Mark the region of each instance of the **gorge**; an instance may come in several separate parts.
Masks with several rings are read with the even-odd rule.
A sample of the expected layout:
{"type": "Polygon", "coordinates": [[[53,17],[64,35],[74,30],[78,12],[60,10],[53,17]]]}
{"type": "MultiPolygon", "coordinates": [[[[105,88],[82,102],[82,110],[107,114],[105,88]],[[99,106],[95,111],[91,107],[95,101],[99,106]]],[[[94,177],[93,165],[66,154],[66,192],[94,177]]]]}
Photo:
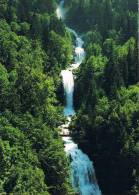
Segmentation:
{"type": "MultiPolygon", "coordinates": [[[[81,195],[101,195],[101,192],[97,183],[93,162],[90,161],[89,157],[85,154],[79,149],[77,144],[73,141],[71,137],[69,137],[70,134],[68,129],[73,116],[75,113],[73,102],[74,84],[74,78],[73,73],[72,71],[78,68],[83,61],[85,57],[85,52],[83,46],[84,42],[81,38],[73,29],[67,28],[67,30],[71,32],[75,36],[74,63],[69,66],[66,70],[62,70],[61,73],[62,78],[63,82],[64,91],[66,98],[66,105],[64,109],[64,114],[67,118],[67,123],[61,126],[61,130],[62,132],[65,149],[66,154],[71,158],[71,178],[72,186],[74,187],[75,191],[81,195]]],[[[57,9],[57,14],[58,18],[63,19],[64,15],[64,10],[63,6],[65,1],[61,1],[60,4],[57,9]]]]}
{"type": "Polygon", "coordinates": [[[0,195],[12,194],[17,195],[128,195],[139,195],[139,74],[137,28],[138,11],[137,0],[39,0],[0,0],[0,195]]]}

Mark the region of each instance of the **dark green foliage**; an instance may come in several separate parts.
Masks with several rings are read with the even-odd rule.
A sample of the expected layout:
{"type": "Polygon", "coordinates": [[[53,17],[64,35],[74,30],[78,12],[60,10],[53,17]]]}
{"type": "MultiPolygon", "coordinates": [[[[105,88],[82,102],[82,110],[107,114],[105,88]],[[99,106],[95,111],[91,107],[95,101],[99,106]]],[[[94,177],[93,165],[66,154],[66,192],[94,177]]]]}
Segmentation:
{"type": "MultiPolygon", "coordinates": [[[[35,194],[70,195],[75,194],[72,190],[69,180],[70,176],[69,171],[69,162],[63,150],[63,143],[58,133],[58,127],[63,119],[62,114],[62,108],[60,100],[62,96],[61,83],[59,76],[61,69],[64,69],[71,61],[72,52],[71,37],[61,20],[58,20],[55,14],[57,0],[0,0],[0,194],[35,194]]],[[[137,59],[137,0],[65,0],[65,6],[67,9],[67,15],[66,22],[79,31],[84,33],[85,46],[87,54],[84,62],[77,73],[77,77],[75,89],[75,106],[79,110],[71,125],[73,130],[73,135],[81,140],[87,140],[87,143],[90,147],[90,155],[95,162],[97,177],[102,191],[109,193],[117,193],[135,195],[139,194],[139,100],[139,88],[138,84],[139,78],[139,71],[137,59]]]]}
{"type": "Polygon", "coordinates": [[[121,40],[123,41],[127,40],[130,36],[136,36],[137,38],[137,0],[132,1],[128,0],[118,0],[120,1],[114,0],[81,0],[83,1],[76,0],[72,0],[70,1],[66,0],[66,5],[65,5],[68,10],[67,22],[74,27],[82,32],[97,29],[105,39],[108,35],[110,30],[112,30],[121,31],[122,35],[121,40]]]}
{"type": "Polygon", "coordinates": [[[138,84],[139,80],[139,69],[137,53],[137,1],[123,0],[81,0],[83,1],[76,0],[66,1],[65,5],[68,11],[68,16],[66,21],[72,26],[82,32],[85,42],[86,58],[76,73],[75,92],[75,106],[77,110],[77,115],[75,116],[71,125],[71,129],[74,137],[78,140],[82,147],[86,143],[84,149],[89,148],[87,151],[95,163],[98,181],[103,193],[106,194],[139,195],[139,146],[139,88],[138,84]]]}
{"type": "Polygon", "coordinates": [[[48,189],[44,181],[44,174],[40,167],[39,162],[37,156],[34,151],[33,153],[30,141],[26,139],[25,135],[17,128],[15,128],[10,124],[6,118],[2,117],[0,119],[1,124],[0,129],[0,160],[1,158],[0,165],[1,169],[0,173],[1,193],[18,193],[22,194],[27,193],[40,193],[44,192],[49,195],[48,190],[48,189]]]}
{"type": "Polygon", "coordinates": [[[62,114],[62,108],[61,104],[58,100],[57,94],[61,83],[59,76],[61,69],[65,68],[71,60],[72,47],[71,46],[71,38],[62,22],[55,16],[56,0],[36,0],[13,0],[0,0],[0,194],[39,194],[70,195],[74,194],[71,187],[70,181],[69,162],[65,154],[63,144],[57,128],[63,119],[62,114]]]}

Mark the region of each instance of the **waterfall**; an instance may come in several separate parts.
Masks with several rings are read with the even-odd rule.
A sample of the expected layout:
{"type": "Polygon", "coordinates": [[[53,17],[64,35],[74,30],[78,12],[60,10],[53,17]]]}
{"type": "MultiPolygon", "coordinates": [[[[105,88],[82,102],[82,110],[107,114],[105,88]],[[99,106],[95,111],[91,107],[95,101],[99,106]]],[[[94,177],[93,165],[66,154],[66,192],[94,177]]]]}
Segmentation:
{"type": "MultiPolygon", "coordinates": [[[[75,42],[74,59],[74,63],[69,66],[66,70],[62,70],[61,73],[63,83],[64,91],[66,98],[66,105],[64,109],[64,114],[67,118],[67,123],[61,125],[61,135],[65,135],[66,137],[63,136],[64,146],[65,144],[65,150],[66,154],[70,156],[71,162],[71,181],[75,191],[81,195],[101,195],[101,192],[97,183],[96,177],[95,176],[95,172],[94,168],[93,163],[86,154],[85,154],[79,149],[77,143],[76,145],[70,136],[69,138],[69,127],[71,120],[71,118],[75,113],[73,102],[74,84],[74,79],[72,71],[78,68],[83,61],[85,57],[85,52],[83,47],[84,43],[84,42],[81,38],[74,30],[67,27],[67,30],[71,32],[75,37],[75,42]]],[[[64,1],[61,1],[56,11],[58,18],[59,18],[63,19],[64,15],[64,8],[63,10],[64,1]]]]}
{"type": "Polygon", "coordinates": [[[72,71],[68,70],[63,70],[61,73],[61,75],[63,79],[63,84],[66,97],[66,107],[64,109],[64,115],[67,116],[71,116],[75,114],[75,112],[73,106],[73,99],[74,85],[74,81],[72,71]]]}
{"type": "Polygon", "coordinates": [[[64,4],[64,0],[60,1],[60,3],[56,10],[57,17],[60,19],[64,19],[64,17],[65,13],[63,8],[64,4]]]}
{"type": "Polygon", "coordinates": [[[72,139],[69,137],[65,137],[63,138],[65,145],[65,150],[67,154],[71,157],[71,164],[72,174],[71,176],[72,184],[75,190],[76,191],[82,195],[101,195],[101,192],[97,183],[95,175],[95,171],[93,165],[88,156],[81,151],[78,147],[78,145],[74,143],[72,139]]]}

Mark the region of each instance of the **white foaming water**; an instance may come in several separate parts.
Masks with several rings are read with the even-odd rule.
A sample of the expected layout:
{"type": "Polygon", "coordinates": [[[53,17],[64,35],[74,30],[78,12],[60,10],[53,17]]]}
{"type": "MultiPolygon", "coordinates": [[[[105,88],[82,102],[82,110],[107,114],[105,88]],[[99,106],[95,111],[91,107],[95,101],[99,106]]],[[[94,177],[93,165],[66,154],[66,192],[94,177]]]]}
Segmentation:
{"type": "Polygon", "coordinates": [[[71,32],[73,32],[76,38],[76,42],[75,51],[75,55],[74,59],[75,63],[71,64],[69,68],[67,70],[63,70],[62,69],[61,74],[63,81],[64,90],[66,97],[66,105],[64,109],[64,115],[67,116],[73,116],[75,113],[73,105],[73,101],[74,85],[74,80],[72,71],[78,68],[84,59],[85,57],[85,52],[83,47],[82,47],[84,43],[82,39],[79,37],[75,31],[70,29],[71,32]]]}
{"type": "Polygon", "coordinates": [[[84,59],[85,55],[84,49],[83,48],[78,46],[78,47],[75,48],[75,55],[76,53],[75,58],[75,63],[80,65],[84,59]]]}
{"type": "Polygon", "coordinates": [[[60,3],[56,10],[57,17],[60,19],[64,19],[65,12],[63,8],[64,2],[63,0],[61,1],[60,2],[60,3]]]}
{"type": "MultiPolygon", "coordinates": [[[[65,152],[70,156],[71,160],[71,178],[72,184],[75,189],[75,191],[81,195],[101,195],[101,191],[100,190],[96,180],[94,167],[88,156],[81,151],[78,147],[78,145],[74,143],[71,137],[63,137],[63,139],[65,147],[65,152]]],[[[83,61],[85,57],[85,52],[83,46],[84,42],[81,38],[75,31],[67,27],[67,30],[71,32],[75,36],[76,42],[74,54],[74,63],[70,65],[69,69],[63,70],[61,71],[61,75],[62,77],[64,90],[66,98],[66,105],[64,109],[64,114],[67,118],[67,123],[64,124],[60,126],[61,130],[61,135],[65,136],[69,136],[70,132],[69,131],[69,126],[71,121],[71,117],[75,114],[73,103],[74,83],[74,79],[72,71],[78,68],[83,61]]],[[[64,8],[63,10],[64,1],[61,1],[61,2],[57,9],[57,17],[63,19],[64,15],[64,8]]]]}
{"type": "Polygon", "coordinates": [[[64,115],[67,116],[71,116],[75,114],[75,112],[73,106],[73,99],[74,85],[74,81],[72,71],[68,70],[62,70],[61,75],[63,79],[63,84],[66,97],[66,107],[64,109],[64,115]]]}
{"type": "Polygon", "coordinates": [[[70,137],[64,137],[63,140],[64,140],[65,148],[66,153],[71,157],[71,163],[72,173],[71,178],[72,176],[72,184],[75,189],[76,192],[80,193],[80,195],[101,195],[101,192],[97,183],[95,175],[95,171],[93,165],[93,164],[90,160],[87,155],[82,152],[78,147],[78,145],[74,143],[70,137]]]}

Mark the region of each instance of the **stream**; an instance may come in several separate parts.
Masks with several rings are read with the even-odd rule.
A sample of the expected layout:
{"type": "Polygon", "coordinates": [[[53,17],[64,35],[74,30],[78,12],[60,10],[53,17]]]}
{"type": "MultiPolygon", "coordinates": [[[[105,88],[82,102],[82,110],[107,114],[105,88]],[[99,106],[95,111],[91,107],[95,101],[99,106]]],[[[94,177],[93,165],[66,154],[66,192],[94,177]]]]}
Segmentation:
{"type": "MultiPolygon", "coordinates": [[[[72,185],[76,192],[80,194],[81,195],[101,195],[101,192],[97,183],[94,166],[93,167],[93,162],[89,159],[88,155],[84,153],[83,152],[82,150],[78,148],[78,145],[71,139],[73,138],[68,135],[70,135],[69,130],[69,126],[72,119],[72,116],[76,114],[74,108],[73,102],[74,84],[74,79],[73,70],[77,69],[81,64],[83,61],[85,57],[85,51],[83,47],[84,43],[82,39],[74,30],[67,27],[67,30],[71,32],[75,37],[74,58],[74,63],[70,65],[69,66],[66,70],[62,70],[61,73],[64,90],[65,95],[66,99],[66,104],[64,110],[64,114],[67,118],[67,122],[60,127],[61,129],[61,133],[63,136],[62,138],[64,142],[65,149],[66,155],[70,156],[71,162],[71,179],[72,185]]],[[[64,1],[61,1],[56,11],[58,19],[64,19],[65,15],[64,8],[64,1]]]]}

